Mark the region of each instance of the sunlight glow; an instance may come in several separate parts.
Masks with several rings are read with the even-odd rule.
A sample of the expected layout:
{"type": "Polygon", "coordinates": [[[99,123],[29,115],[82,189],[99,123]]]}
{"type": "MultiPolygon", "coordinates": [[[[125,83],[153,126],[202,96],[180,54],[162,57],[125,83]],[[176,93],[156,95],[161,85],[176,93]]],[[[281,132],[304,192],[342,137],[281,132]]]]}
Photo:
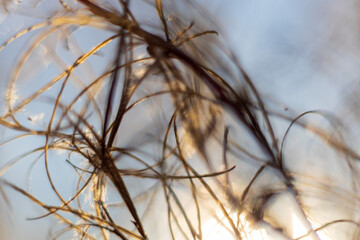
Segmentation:
{"type": "MultiPolygon", "coordinates": [[[[232,230],[231,226],[227,220],[224,216],[221,211],[216,212],[216,217],[211,218],[205,222],[203,226],[204,240],[235,240],[236,237],[232,230]]],[[[268,240],[272,239],[267,231],[263,228],[256,228],[256,226],[253,226],[249,220],[247,220],[244,214],[240,215],[239,227],[241,234],[242,240],[268,240]]],[[[302,236],[306,234],[308,230],[296,213],[291,213],[291,219],[292,237],[297,238],[302,236]]],[[[319,231],[316,235],[322,240],[331,240],[324,231],[319,231]]],[[[237,226],[237,213],[233,213],[229,215],[237,226]]],[[[301,240],[313,240],[314,235],[310,235],[305,237],[301,238],[301,240]]],[[[310,221],[309,221],[314,229],[317,225],[310,221]]]]}
{"type": "MultiPolygon", "coordinates": [[[[308,230],[303,224],[295,213],[292,213],[292,234],[294,238],[296,238],[302,236],[308,232],[308,230]]],[[[303,238],[300,239],[305,240],[312,240],[312,238],[311,236],[307,236],[303,238]]]]}
{"type": "MultiPolygon", "coordinates": [[[[203,228],[204,236],[204,240],[235,240],[236,238],[232,230],[230,225],[227,220],[224,216],[220,210],[216,217],[210,219],[205,223],[203,228]]],[[[249,221],[245,217],[245,215],[241,214],[239,224],[239,229],[242,229],[241,233],[242,239],[247,240],[270,240],[265,229],[256,229],[252,227],[249,221]]],[[[233,212],[230,216],[236,225],[237,223],[237,214],[233,212]]]]}
{"type": "MultiPolygon", "coordinates": [[[[292,215],[292,233],[294,238],[296,238],[305,235],[308,231],[308,230],[300,220],[298,216],[294,213],[292,215]]],[[[324,232],[319,231],[318,230],[317,235],[321,240],[332,240],[324,234],[324,232]]],[[[300,239],[302,240],[313,240],[312,236],[310,235],[302,238],[300,239]]],[[[313,228],[316,228],[314,223],[309,220],[313,228]]]]}

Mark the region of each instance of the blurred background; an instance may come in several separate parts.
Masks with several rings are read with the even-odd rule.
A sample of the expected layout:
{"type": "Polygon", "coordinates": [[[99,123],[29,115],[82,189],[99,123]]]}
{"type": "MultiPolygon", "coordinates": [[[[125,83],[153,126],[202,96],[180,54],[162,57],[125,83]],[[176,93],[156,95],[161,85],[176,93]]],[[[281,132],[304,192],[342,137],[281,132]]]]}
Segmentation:
{"type": "MultiPolygon", "coordinates": [[[[360,37],[359,1],[321,0],[271,0],[240,1],[230,0],[196,0],[200,12],[213,20],[211,24],[219,33],[224,51],[233,51],[251,78],[269,109],[287,116],[291,119],[306,111],[319,110],[321,114],[305,116],[305,124],[310,123],[330,129],[329,137],[337,137],[337,131],[341,132],[346,142],[352,149],[357,150],[359,129],[358,121],[359,105],[358,93],[359,89],[360,37]]],[[[345,156],[336,151],[323,140],[319,140],[312,132],[300,127],[295,127],[289,133],[284,147],[288,165],[295,175],[301,176],[298,187],[305,193],[303,200],[314,218],[314,224],[344,218],[358,221],[358,193],[353,191],[352,178],[345,156]]],[[[62,32],[52,35],[32,53],[19,75],[18,87],[9,93],[7,87],[21,55],[41,31],[35,30],[16,39],[0,52],[0,92],[2,100],[12,95],[15,102],[34,91],[33,86],[44,83],[63,66],[67,66],[83,53],[110,35],[107,31],[97,32],[90,28],[78,27],[67,33],[62,32]],[[56,46],[69,51],[57,51],[56,46]]],[[[47,204],[58,204],[58,200],[52,191],[46,176],[41,154],[37,153],[17,159],[21,155],[43,145],[44,138],[33,136],[10,141],[0,146],[0,169],[1,177],[29,191],[47,204]],[[7,169],[11,160],[17,163],[7,169]]],[[[7,187],[0,186],[1,239],[50,239],[50,233],[61,229],[53,217],[29,220],[43,215],[44,211],[22,195],[7,187]]],[[[25,1],[2,0],[0,11],[0,44],[4,43],[15,34],[56,14],[61,8],[58,1],[29,0],[25,1]]],[[[68,156],[65,152],[51,152],[49,165],[54,179],[64,195],[74,193],[76,177],[73,167],[64,163],[68,156]]],[[[282,215],[277,219],[279,227],[291,220],[293,234],[299,236],[306,233],[307,227],[295,216],[299,213],[290,197],[284,194],[267,210],[282,215]],[[286,204],[288,211],[280,207],[286,204]]],[[[30,126],[44,128],[51,112],[47,108],[47,98],[56,95],[59,85],[40,101],[23,109],[21,120],[30,126]]],[[[114,44],[105,48],[75,73],[82,79],[104,71],[107,65],[104,59],[115,48],[114,44]]],[[[341,223],[321,232],[320,239],[351,239],[355,226],[341,223]]],[[[233,183],[240,188],[256,167],[251,164],[240,165],[234,161],[237,167],[232,177],[233,183]]],[[[146,9],[145,4],[132,1],[131,7],[141,22],[149,22],[157,14],[146,9]]],[[[283,137],[290,121],[279,119],[273,122],[277,136],[283,137]]],[[[230,117],[225,119],[235,140],[244,138],[236,124],[230,117]]],[[[162,233],[161,222],[153,228],[154,239],[170,239],[168,235],[162,233]]],[[[0,138],[3,142],[18,134],[1,126],[0,138]]],[[[205,240],[215,239],[232,240],[232,235],[226,235],[219,230],[217,234],[208,234],[205,240]]],[[[259,190],[269,181],[277,182],[269,172],[259,184],[259,190]]],[[[139,191],[147,188],[129,180],[129,184],[139,191]]],[[[138,124],[135,113],[127,125],[138,124]]],[[[81,7],[76,1],[65,1],[70,6],[81,7]]],[[[0,104],[1,115],[7,110],[5,104],[0,104]]],[[[106,7],[112,1],[103,1],[106,7]]],[[[65,239],[70,239],[72,235],[65,235],[65,239]]],[[[166,216],[166,212],[157,214],[166,216]]],[[[184,9],[184,14],[190,14],[184,9]]]]}

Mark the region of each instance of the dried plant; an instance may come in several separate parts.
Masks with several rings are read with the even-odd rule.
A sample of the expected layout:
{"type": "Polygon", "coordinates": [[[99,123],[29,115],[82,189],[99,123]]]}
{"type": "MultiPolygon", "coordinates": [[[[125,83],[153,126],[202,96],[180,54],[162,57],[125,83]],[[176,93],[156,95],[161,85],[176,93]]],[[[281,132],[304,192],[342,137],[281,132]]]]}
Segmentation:
{"type": "MultiPolygon", "coordinates": [[[[64,228],[53,232],[52,238],[60,239],[72,236],[77,239],[210,239],[206,225],[209,219],[215,219],[233,239],[322,239],[324,230],[329,236],[341,225],[349,239],[359,239],[358,216],[353,209],[357,209],[359,180],[357,168],[359,154],[347,144],[346,129],[330,114],[319,111],[309,111],[297,116],[294,112],[273,110],[257,89],[254,83],[232,51],[226,48],[215,26],[198,5],[190,1],[132,1],[58,0],[51,3],[58,6],[50,16],[40,17],[38,22],[9,37],[0,47],[1,54],[26,35],[31,37],[21,51],[8,77],[4,111],[0,117],[0,124],[13,134],[13,138],[3,140],[2,145],[25,138],[42,138],[43,144],[7,163],[1,170],[1,176],[25,157],[40,154],[34,162],[43,162],[48,180],[59,201],[58,205],[49,204],[31,192],[3,178],[0,193],[6,199],[3,187],[8,186],[43,208],[46,213],[36,218],[55,217],[64,228]],[[334,184],[334,179],[342,178],[338,173],[324,175],[328,169],[323,172],[303,171],[303,167],[285,146],[293,130],[300,135],[310,131],[330,151],[337,153],[337,160],[349,177],[342,186],[334,184]],[[54,171],[49,164],[54,161],[59,161],[72,168],[77,179],[75,192],[70,196],[62,193],[62,188],[70,188],[53,178],[54,171]],[[339,212],[351,209],[344,218],[320,218],[317,214],[328,210],[314,205],[314,199],[335,205],[339,212]],[[294,213],[306,230],[302,236],[294,236],[288,218],[294,213]],[[306,120],[317,114],[330,122],[328,127],[311,124],[306,120]],[[284,198],[290,199],[288,206],[276,210],[276,202],[282,202],[284,198]],[[275,123],[287,123],[283,133],[274,127],[275,123]],[[36,55],[45,62],[40,69],[36,69],[36,55]]],[[[46,12],[45,1],[36,1],[31,7],[37,13],[46,12]]],[[[14,8],[14,2],[4,1],[1,6],[8,12],[14,8]]],[[[25,8],[16,13],[24,14],[25,8]]]]}

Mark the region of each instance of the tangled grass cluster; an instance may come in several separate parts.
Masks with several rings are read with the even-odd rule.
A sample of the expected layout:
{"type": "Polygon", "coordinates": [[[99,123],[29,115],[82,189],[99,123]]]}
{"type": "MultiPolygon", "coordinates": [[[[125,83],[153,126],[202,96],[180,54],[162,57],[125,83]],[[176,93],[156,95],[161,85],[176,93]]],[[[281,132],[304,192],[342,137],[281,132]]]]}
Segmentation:
{"type": "MultiPolygon", "coordinates": [[[[237,58],[223,43],[210,18],[193,1],[153,0],[133,1],[53,0],[48,8],[49,1],[38,1],[18,12],[34,15],[42,11],[53,14],[38,18],[38,22],[9,37],[0,47],[1,54],[22,38],[29,36],[8,76],[7,83],[5,111],[0,115],[0,124],[14,136],[4,140],[2,145],[25,138],[41,138],[42,145],[5,164],[1,170],[1,176],[27,156],[39,155],[33,162],[44,164],[48,181],[58,200],[59,205],[50,205],[37,196],[1,177],[2,186],[8,186],[43,208],[45,213],[37,218],[55,217],[63,227],[52,234],[53,239],[65,239],[72,235],[75,239],[211,239],[206,226],[209,219],[215,219],[217,225],[223,226],[230,239],[322,239],[326,237],[360,239],[357,209],[359,181],[357,162],[360,158],[359,154],[348,145],[339,124],[331,116],[320,111],[310,111],[297,115],[290,111],[271,109],[237,58]],[[336,162],[344,168],[350,181],[345,181],[340,174],[325,168],[323,172],[302,171],[301,163],[294,161],[295,151],[285,147],[292,131],[300,135],[309,132],[330,150],[336,152],[336,162]],[[53,175],[56,170],[49,167],[51,161],[61,162],[71,168],[77,180],[73,186],[66,186],[60,181],[55,181],[53,175]],[[315,114],[323,117],[330,122],[329,126],[314,125],[304,120],[315,114]],[[305,232],[296,236],[290,222],[291,213],[296,215],[305,232]],[[339,214],[322,219],[320,212],[337,210],[339,214]],[[62,188],[74,187],[72,195],[63,194],[62,188]],[[38,69],[34,54],[44,62],[38,69]],[[344,180],[340,186],[334,184],[336,179],[344,180]],[[262,231],[261,237],[255,237],[255,231],[262,231]],[[286,126],[283,130],[275,129],[275,126],[286,126]],[[284,199],[290,199],[290,203],[283,204],[284,199]],[[314,198],[322,204],[314,204],[314,198]]],[[[3,10],[11,14],[17,4],[12,1],[2,1],[3,10]]],[[[6,199],[6,194],[1,187],[2,198],[6,199]]]]}

